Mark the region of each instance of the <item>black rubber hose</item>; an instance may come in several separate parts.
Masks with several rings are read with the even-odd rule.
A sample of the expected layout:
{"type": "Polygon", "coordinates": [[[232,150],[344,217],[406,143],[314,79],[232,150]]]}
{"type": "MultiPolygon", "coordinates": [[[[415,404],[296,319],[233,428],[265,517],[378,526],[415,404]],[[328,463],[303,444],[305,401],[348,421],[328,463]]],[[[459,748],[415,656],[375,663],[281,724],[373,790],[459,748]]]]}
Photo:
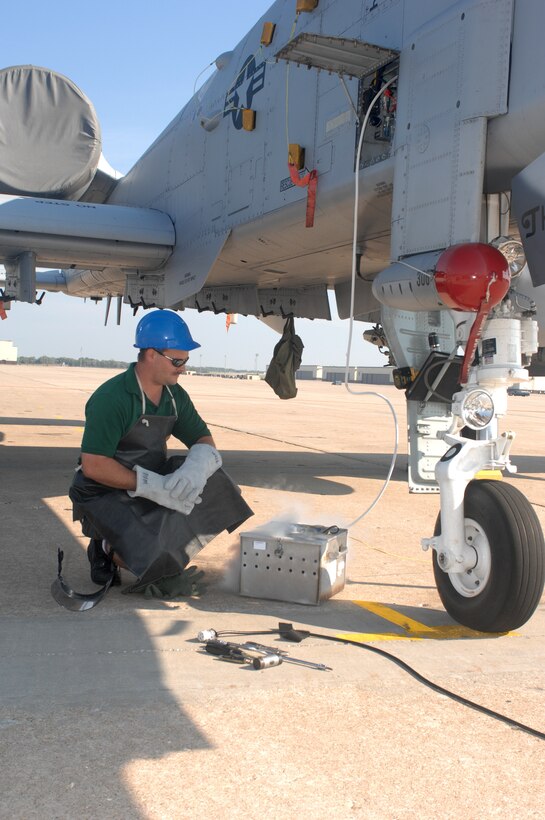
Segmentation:
{"type": "Polygon", "coordinates": [[[327,640],[339,642],[364,648],[381,656],[393,662],[421,683],[438,693],[444,695],[461,704],[527,733],[541,740],[545,740],[545,733],[528,726],[486,707],[474,702],[439,685],[428,679],[419,673],[408,664],[392,654],[373,646],[348,639],[310,632],[310,636],[327,640]]]}

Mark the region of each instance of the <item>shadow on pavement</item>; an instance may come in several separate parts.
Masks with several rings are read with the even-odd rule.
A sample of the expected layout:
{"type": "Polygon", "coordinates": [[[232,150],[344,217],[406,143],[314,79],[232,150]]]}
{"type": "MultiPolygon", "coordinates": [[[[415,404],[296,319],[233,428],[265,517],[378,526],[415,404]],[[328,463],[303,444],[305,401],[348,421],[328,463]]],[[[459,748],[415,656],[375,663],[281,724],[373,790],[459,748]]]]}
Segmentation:
{"type": "MultiPolygon", "coordinates": [[[[355,493],[349,479],[371,479],[382,480],[386,477],[391,456],[384,454],[372,454],[365,456],[354,454],[335,454],[251,451],[223,451],[224,467],[234,481],[246,486],[276,490],[286,490],[303,494],[343,496],[355,493]],[[328,475],[336,477],[329,480],[328,475]]],[[[27,494],[30,486],[26,476],[28,470],[32,475],[32,491],[35,498],[45,498],[66,495],[80,454],[78,448],[4,446],[1,450],[1,459],[3,486],[14,492],[21,490],[27,494]]],[[[401,482],[406,480],[406,456],[400,456],[391,480],[401,482]]]]}
{"type": "MultiPolygon", "coordinates": [[[[179,660],[178,648],[170,644],[158,646],[136,601],[114,599],[86,613],[73,613],[59,608],[48,591],[55,576],[56,544],[61,544],[69,556],[66,575],[78,590],[93,587],[88,578],[88,562],[81,545],[67,530],[63,522],[47,508],[29,504],[22,521],[7,526],[4,510],[0,597],[0,742],[5,752],[0,769],[1,816],[14,817],[148,817],[133,801],[134,789],[125,788],[125,767],[132,763],[145,768],[150,762],[174,753],[209,749],[211,744],[184,709],[183,700],[174,696],[166,681],[165,670],[179,660]]],[[[191,637],[188,620],[178,619],[180,633],[191,637]]],[[[8,506],[22,510],[22,502],[8,506]]]]}

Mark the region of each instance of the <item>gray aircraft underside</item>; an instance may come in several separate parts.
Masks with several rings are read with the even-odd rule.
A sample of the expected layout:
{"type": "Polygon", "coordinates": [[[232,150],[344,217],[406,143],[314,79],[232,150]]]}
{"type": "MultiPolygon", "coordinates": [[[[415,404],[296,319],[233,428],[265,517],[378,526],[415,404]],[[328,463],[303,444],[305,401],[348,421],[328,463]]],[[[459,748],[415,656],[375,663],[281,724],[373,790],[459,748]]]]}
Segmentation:
{"type": "MultiPolygon", "coordinates": [[[[21,297],[21,279],[33,265],[63,270],[37,274],[30,286],[92,297],[123,295],[132,305],[209,308],[218,311],[330,318],[326,289],[334,287],[340,317],[348,316],[353,243],[354,167],[359,128],[374,84],[400,76],[392,85],[397,109],[367,126],[360,165],[356,314],[361,318],[378,318],[380,306],[371,292],[371,279],[393,259],[484,237],[483,194],[502,194],[508,209],[513,178],[545,152],[545,55],[538,39],[545,23],[545,8],[540,0],[320,0],[315,9],[295,16],[296,0],[277,0],[233,51],[218,56],[216,71],[129,171],[117,180],[100,165],[100,129],[92,108],[86,109],[88,144],[59,142],[58,108],[50,108],[46,92],[34,111],[35,129],[21,146],[22,126],[12,114],[23,109],[22,88],[46,88],[52,73],[3,71],[2,104],[11,115],[13,143],[0,168],[0,259],[8,264],[8,296],[21,297]],[[289,177],[287,139],[304,149],[304,168],[318,171],[315,227],[304,227],[308,188],[295,186],[289,177]],[[39,149],[57,177],[37,180],[35,162],[15,179],[8,167],[24,167],[21,153],[39,149]],[[249,132],[242,127],[242,108],[255,110],[255,128],[249,132]],[[260,45],[265,22],[276,24],[270,45],[260,45]]],[[[77,92],[65,93],[66,140],[70,141],[70,110],[77,92]]],[[[545,280],[535,252],[530,270],[534,286],[545,280]]],[[[521,212],[534,193],[522,184],[521,212]]],[[[518,232],[513,213],[508,230],[518,232]]]]}

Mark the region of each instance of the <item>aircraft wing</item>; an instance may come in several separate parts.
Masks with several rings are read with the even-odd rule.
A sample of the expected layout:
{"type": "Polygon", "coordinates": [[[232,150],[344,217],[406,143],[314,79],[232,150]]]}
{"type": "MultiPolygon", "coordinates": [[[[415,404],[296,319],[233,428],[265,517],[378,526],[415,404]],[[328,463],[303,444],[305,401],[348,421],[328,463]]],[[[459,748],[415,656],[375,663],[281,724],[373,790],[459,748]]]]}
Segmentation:
{"type": "Polygon", "coordinates": [[[154,209],[105,205],[40,198],[0,195],[0,258],[6,266],[6,280],[4,296],[33,302],[36,284],[36,267],[107,268],[114,265],[119,269],[147,271],[157,269],[170,257],[175,243],[175,228],[168,215],[154,209]]]}

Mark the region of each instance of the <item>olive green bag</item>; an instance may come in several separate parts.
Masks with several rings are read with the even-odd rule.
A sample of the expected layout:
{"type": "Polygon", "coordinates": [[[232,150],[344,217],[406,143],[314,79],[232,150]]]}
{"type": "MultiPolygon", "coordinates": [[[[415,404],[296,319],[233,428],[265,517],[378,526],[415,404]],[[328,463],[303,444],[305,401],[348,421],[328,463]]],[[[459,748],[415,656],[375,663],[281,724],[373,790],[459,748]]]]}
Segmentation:
{"type": "Polygon", "coordinates": [[[294,320],[292,315],[286,321],[281,339],[276,345],[273,352],[273,357],[266,372],[265,380],[281,399],[290,399],[297,395],[295,375],[301,364],[304,346],[299,336],[295,334],[294,320]]]}

